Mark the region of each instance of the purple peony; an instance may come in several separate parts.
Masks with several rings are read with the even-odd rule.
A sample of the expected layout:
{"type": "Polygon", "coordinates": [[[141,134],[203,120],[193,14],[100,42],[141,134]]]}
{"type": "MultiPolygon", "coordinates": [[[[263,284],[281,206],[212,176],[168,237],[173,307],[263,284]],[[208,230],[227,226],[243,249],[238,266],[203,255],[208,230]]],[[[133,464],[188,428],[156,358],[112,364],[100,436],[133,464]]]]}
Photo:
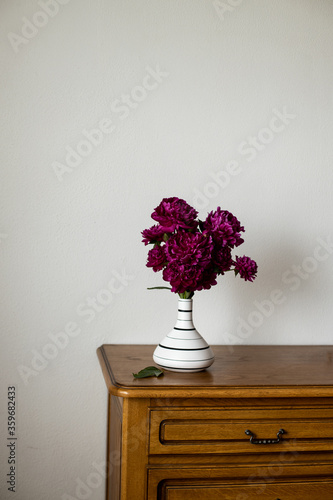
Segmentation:
{"type": "Polygon", "coordinates": [[[207,267],[211,261],[211,256],[213,249],[213,243],[211,237],[202,234],[198,232],[193,233],[181,230],[176,233],[177,234],[171,236],[166,243],[166,254],[169,262],[176,261],[180,263],[180,264],[199,265],[203,268],[207,267]]]}
{"type": "Polygon", "coordinates": [[[244,227],[241,226],[237,218],[233,214],[218,207],[217,210],[209,213],[203,225],[204,231],[208,233],[218,245],[223,246],[236,247],[245,241],[241,237],[240,232],[244,232],[244,227]]]}
{"type": "Polygon", "coordinates": [[[164,198],[158,207],[157,206],[151,216],[153,219],[160,223],[165,232],[172,232],[175,230],[180,228],[185,229],[196,229],[198,223],[196,219],[198,212],[183,200],[176,197],[169,198],[164,198]]]}
{"type": "Polygon", "coordinates": [[[217,284],[216,280],[217,276],[216,272],[214,272],[213,268],[209,267],[205,269],[199,266],[195,266],[187,264],[180,264],[176,261],[173,261],[163,270],[163,279],[171,284],[172,287],[171,292],[179,293],[199,291],[203,289],[208,289],[217,284]]]}
{"type": "Polygon", "coordinates": [[[233,264],[232,256],[231,255],[231,248],[227,246],[223,247],[218,246],[214,248],[213,257],[213,261],[214,265],[218,271],[219,274],[224,274],[225,272],[230,270],[233,264]]]}
{"type": "Polygon", "coordinates": [[[212,266],[210,266],[205,269],[201,278],[199,282],[198,283],[198,288],[195,290],[209,289],[213,286],[217,284],[217,274],[212,266]]]}
{"type": "Polygon", "coordinates": [[[164,247],[156,245],[155,247],[149,250],[148,255],[147,263],[147,267],[152,267],[155,272],[162,270],[166,263],[166,258],[165,251],[164,247]]]}
{"type": "Polygon", "coordinates": [[[239,272],[240,277],[244,279],[246,281],[250,281],[252,282],[256,277],[257,270],[258,268],[256,262],[249,257],[248,257],[244,255],[243,257],[236,257],[235,265],[234,268],[236,276],[239,272]]]}
{"type": "Polygon", "coordinates": [[[181,264],[176,261],[173,261],[164,269],[163,274],[163,279],[168,282],[169,282],[172,287],[171,291],[177,293],[181,293],[194,291],[198,290],[198,282],[202,279],[203,275],[203,269],[199,267],[186,264],[181,264]]]}
{"type": "Polygon", "coordinates": [[[252,281],[256,278],[257,270],[257,263],[248,256],[238,257],[233,261],[232,249],[242,244],[244,240],[241,236],[244,228],[233,214],[218,207],[215,211],[211,211],[203,223],[197,218],[198,212],[183,200],[176,197],[163,199],[153,212],[151,216],[158,224],[142,231],[143,241],[145,245],[151,244],[155,245],[148,251],[147,267],[152,268],[154,272],[162,271],[164,280],[170,283],[172,292],[177,293],[183,298],[192,297],[195,291],[208,289],[217,284],[217,275],[223,275],[228,271],[232,271],[246,281],[252,281]]]}
{"type": "Polygon", "coordinates": [[[142,234],[143,238],[142,242],[146,245],[153,243],[162,242],[164,238],[165,230],[159,225],[155,225],[151,227],[151,228],[143,230],[141,234],[142,234]]]}

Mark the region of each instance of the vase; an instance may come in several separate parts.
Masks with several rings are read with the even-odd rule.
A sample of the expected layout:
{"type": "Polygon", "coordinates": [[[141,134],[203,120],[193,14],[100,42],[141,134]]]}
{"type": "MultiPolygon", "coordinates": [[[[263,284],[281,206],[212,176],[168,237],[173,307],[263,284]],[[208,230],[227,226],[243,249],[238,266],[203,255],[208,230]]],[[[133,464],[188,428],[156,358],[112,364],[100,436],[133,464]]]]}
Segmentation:
{"type": "Polygon", "coordinates": [[[188,373],[201,371],[209,367],[214,361],[214,354],[210,347],[194,326],[192,317],[193,311],[193,299],[184,299],[178,298],[178,314],[176,324],[169,334],[164,338],[156,348],[153,355],[154,362],[162,368],[176,372],[184,372],[188,373]]]}

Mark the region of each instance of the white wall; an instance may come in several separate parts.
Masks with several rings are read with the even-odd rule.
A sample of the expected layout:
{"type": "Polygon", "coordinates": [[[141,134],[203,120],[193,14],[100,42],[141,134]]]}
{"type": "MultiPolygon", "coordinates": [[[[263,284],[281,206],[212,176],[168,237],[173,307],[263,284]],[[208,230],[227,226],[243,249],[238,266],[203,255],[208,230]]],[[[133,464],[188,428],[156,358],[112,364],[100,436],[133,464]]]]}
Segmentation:
{"type": "MultiPolygon", "coordinates": [[[[213,290],[195,294],[195,324],[210,343],[293,344],[332,344],[333,247],[332,243],[332,151],[333,3],[329,0],[258,0],[214,2],[200,0],[61,0],[1,0],[1,143],[2,161],[0,235],[2,331],[1,369],[1,413],[6,426],[7,386],[17,387],[17,493],[8,492],[2,471],[0,497],[30,500],[79,498],[77,484],[98,478],[93,464],[104,461],[106,433],[106,390],[94,350],[103,343],[157,343],[175,323],[175,296],[166,291],[146,291],[146,287],[163,284],[161,277],[145,267],[147,249],[141,242],[141,230],[152,225],[150,214],[163,197],[180,196],[200,210],[201,218],[218,205],[233,212],[246,227],[245,242],[240,251],[258,260],[258,278],[252,285],[227,274],[213,290]],[[101,144],[84,151],[84,132],[102,126],[106,132],[95,137],[101,144]],[[111,279],[110,303],[93,312],[86,299],[101,298],[111,279]],[[76,158],[77,166],[69,169],[65,154],[78,146],[86,157],[76,158]],[[67,328],[67,333],[57,337],[68,345],[56,349],[53,336],[67,328]],[[118,103],[132,92],[131,107],[118,103]],[[139,87],[143,82],[152,88],[144,94],[139,87]],[[35,353],[53,355],[54,359],[37,358],[35,353]],[[257,149],[247,144],[258,137],[257,149]],[[258,311],[265,305],[267,318],[258,311]],[[233,176],[225,173],[234,165],[233,176]],[[272,294],[280,303],[271,304],[272,294]],[[155,70],[161,76],[148,77],[155,70]]],[[[8,473],[6,435],[2,432],[0,469],[8,473]]],[[[85,496],[98,500],[104,499],[104,482],[85,496]]]]}

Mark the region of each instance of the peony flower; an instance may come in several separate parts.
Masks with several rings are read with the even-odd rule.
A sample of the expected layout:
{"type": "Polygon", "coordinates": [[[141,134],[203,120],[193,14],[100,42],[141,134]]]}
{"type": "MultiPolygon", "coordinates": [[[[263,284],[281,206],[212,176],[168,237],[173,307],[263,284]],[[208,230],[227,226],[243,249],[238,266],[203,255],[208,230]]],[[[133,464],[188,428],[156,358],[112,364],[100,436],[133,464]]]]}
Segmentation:
{"type": "Polygon", "coordinates": [[[177,261],[173,261],[164,269],[163,274],[163,279],[168,282],[169,282],[172,287],[171,291],[175,293],[179,293],[190,292],[198,290],[198,282],[202,279],[203,275],[203,269],[199,267],[186,264],[181,264],[177,261]]]}
{"type": "Polygon", "coordinates": [[[166,243],[166,254],[169,262],[176,261],[182,264],[195,265],[199,265],[204,268],[211,263],[211,256],[213,249],[213,245],[212,238],[197,232],[194,233],[181,230],[176,233],[177,234],[171,236],[166,243]]]}
{"type": "Polygon", "coordinates": [[[244,279],[246,281],[250,281],[252,282],[256,277],[257,270],[258,268],[256,262],[249,257],[248,257],[244,255],[243,257],[237,257],[236,255],[236,259],[234,269],[236,276],[239,272],[240,277],[244,279]]]}
{"type": "Polygon", "coordinates": [[[203,225],[204,232],[210,234],[215,242],[222,246],[229,246],[232,248],[239,245],[245,241],[240,237],[240,232],[244,232],[244,227],[241,226],[237,218],[231,213],[227,211],[223,211],[219,206],[217,210],[209,213],[203,225]]]}
{"type": "Polygon", "coordinates": [[[150,249],[148,253],[147,267],[152,267],[155,272],[162,270],[166,263],[166,256],[164,247],[157,245],[153,247],[155,248],[150,249]]]}
{"type": "Polygon", "coordinates": [[[218,273],[223,275],[225,272],[230,270],[233,264],[233,262],[231,254],[231,248],[227,246],[223,247],[216,247],[214,248],[213,257],[213,262],[215,266],[217,269],[218,273]]]}
{"type": "Polygon", "coordinates": [[[217,279],[217,274],[214,269],[214,268],[210,266],[204,270],[203,274],[199,282],[198,283],[198,288],[195,290],[209,289],[213,286],[217,284],[216,277],[217,279]]]}
{"type": "Polygon", "coordinates": [[[198,223],[196,219],[198,212],[183,200],[176,197],[169,198],[164,198],[158,207],[157,206],[151,216],[153,219],[160,223],[165,232],[172,232],[176,229],[182,228],[183,229],[195,229],[198,223]]]}
{"type": "Polygon", "coordinates": [[[170,283],[172,292],[177,293],[183,298],[191,298],[195,291],[208,289],[217,284],[217,276],[233,270],[236,276],[238,275],[246,281],[252,281],[256,278],[257,270],[257,263],[250,258],[244,255],[233,260],[232,249],[242,244],[244,240],[241,236],[244,228],[233,214],[218,207],[215,211],[211,211],[204,222],[197,219],[198,212],[183,200],[176,197],[163,199],[153,212],[152,217],[158,224],[142,231],[143,241],[145,245],[151,244],[155,245],[148,251],[147,266],[152,268],[154,272],[162,271],[164,280],[170,283]]]}
{"type": "Polygon", "coordinates": [[[143,230],[141,234],[142,234],[143,238],[142,242],[146,245],[153,243],[162,242],[164,239],[165,230],[159,225],[155,225],[151,227],[151,228],[143,230]]]}

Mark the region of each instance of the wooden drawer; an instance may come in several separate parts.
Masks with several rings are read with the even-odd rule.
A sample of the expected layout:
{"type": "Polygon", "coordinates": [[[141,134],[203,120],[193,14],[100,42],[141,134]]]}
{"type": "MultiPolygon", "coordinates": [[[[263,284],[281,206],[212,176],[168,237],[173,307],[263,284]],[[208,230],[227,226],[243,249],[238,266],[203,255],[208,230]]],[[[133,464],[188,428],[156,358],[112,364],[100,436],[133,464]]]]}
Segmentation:
{"type": "Polygon", "coordinates": [[[257,500],[296,500],[332,500],[333,496],[333,482],[291,482],[293,483],[281,482],[274,484],[261,483],[242,485],[215,484],[211,483],[195,484],[174,483],[172,481],[164,483],[160,490],[158,500],[257,500]]]}
{"type": "Polygon", "coordinates": [[[269,474],[267,468],[241,467],[243,466],[218,468],[214,467],[180,468],[157,468],[148,470],[148,493],[147,500],[274,500],[333,500],[333,474],[332,463],[325,465],[288,465],[271,469],[269,474]]]}
{"type": "Polygon", "coordinates": [[[260,453],[276,451],[328,451],[333,450],[333,408],[324,407],[320,408],[254,408],[180,409],[150,410],[150,429],[149,452],[151,454],[236,453],[260,453]],[[260,444],[254,444],[250,442],[250,436],[244,434],[247,430],[251,431],[257,439],[264,441],[260,444]],[[269,442],[277,439],[277,433],[281,428],[285,431],[279,444],[269,442]]]}

